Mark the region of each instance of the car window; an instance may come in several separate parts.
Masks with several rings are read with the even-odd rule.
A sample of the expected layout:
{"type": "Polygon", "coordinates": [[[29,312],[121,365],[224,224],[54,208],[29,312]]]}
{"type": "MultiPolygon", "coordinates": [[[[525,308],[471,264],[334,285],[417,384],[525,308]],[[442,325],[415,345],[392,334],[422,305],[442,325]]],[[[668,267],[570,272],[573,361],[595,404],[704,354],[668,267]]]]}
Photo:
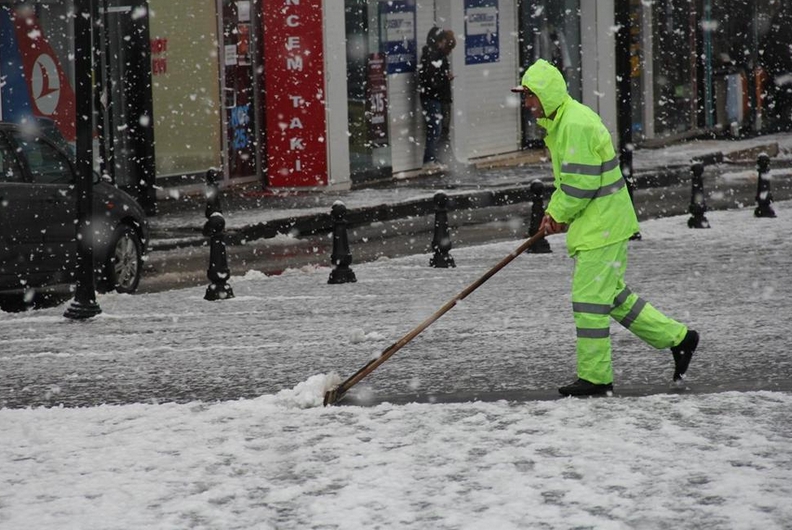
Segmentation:
{"type": "Polygon", "coordinates": [[[34,139],[17,133],[15,138],[25,157],[34,183],[71,183],[73,179],[72,170],[65,156],[50,145],[38,139],[34,139]]]}
{"type": "Polygon", "coordinates": [[[5,137],[0,136],[0,182],[23,182],[24,178],[23,174],[17,162],[16,156],[14,154],[5,137]]]}

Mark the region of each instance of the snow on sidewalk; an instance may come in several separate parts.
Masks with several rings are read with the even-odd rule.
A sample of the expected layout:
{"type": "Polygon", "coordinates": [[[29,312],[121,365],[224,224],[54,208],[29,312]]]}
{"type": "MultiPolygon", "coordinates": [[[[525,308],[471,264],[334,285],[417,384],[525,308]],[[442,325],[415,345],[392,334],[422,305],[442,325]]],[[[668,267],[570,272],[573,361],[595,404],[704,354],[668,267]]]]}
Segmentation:
{"type": "Polygon", "coordinates": [[[319,529],[412,529],[639,528],[782,529],[792,524],[792,394],[762,392],[543,402],[323,408],[304,409],[304,396],[269,396],[237,402],[116,406],[70,409],[0,410],[0,528],[5,529],[319,529]]]}

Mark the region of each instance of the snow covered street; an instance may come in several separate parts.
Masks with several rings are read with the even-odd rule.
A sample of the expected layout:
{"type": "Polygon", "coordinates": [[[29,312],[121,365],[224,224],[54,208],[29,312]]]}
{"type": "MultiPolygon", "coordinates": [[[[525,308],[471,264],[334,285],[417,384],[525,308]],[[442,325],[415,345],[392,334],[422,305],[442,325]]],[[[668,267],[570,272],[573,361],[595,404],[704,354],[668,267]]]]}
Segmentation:
{"type": "MultiPolygon", "coordinates": [[[[63,319],[64,307],[0,316],[0,529],[250,529],[411,528],[415,529],[640,528],[783,529],[792,525],[792,392],[726,392],[600,399],[321,407],[322,393],[331,379],[346,378],[488,270],[521,242],[452,249],[457,269],[429,269],[427,254],[352,266],[358,283],[328,286],[329,268],[294,269],[274,278],[253,272],[230,279],[237,298],[221,302],[204,302],[204,287],[137,296],[105,295],[98,299],[104,313],[88,323],[63,319]]],[[[792,376],[788,331],[792,296],[792,202],[776,203],[777,219],[754,219],[752,208],[707,213],[712,229],[689,230],[686,215],[642,222],[643,241],[632,243],[627,278],[631,288],[657,307],[701,332],[702,342],[688,373],[687,384],[734,386],[748,380],[788,390],[792,376]]],[[[574,331],[568,291],[571,265],[560,236],[553,236],[553,254],[520,256],[351,391],[378,403],[382,396],[536,390],[550,393],[574,377],[574,331]]],[[[614,324],[615,385],[667,385],[674,365],[668,351],[656,352],[614,324]]]]}

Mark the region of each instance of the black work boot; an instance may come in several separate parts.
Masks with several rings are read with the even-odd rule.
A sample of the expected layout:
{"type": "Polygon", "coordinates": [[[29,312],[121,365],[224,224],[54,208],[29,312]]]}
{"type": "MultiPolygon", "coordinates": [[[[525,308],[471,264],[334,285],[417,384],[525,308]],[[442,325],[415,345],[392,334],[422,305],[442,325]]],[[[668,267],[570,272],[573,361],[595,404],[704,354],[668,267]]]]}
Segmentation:
{"type": "Polygon", "coordinates": [[[687,370],[694,352],[696,350],[699,340],[699,334],[694,330],[688,330],[684,338],[679,345],[672,347],[671,350],[675,364],[675,369],[673,377],[674,382],[682,379],[687,370]]]}
{"type": "Polygon", "coordinates": [[[596,384],[580,378],[573,383],[559,388],[559,393],[565,396],[583,396],[604,395],[613,390],[613,386],[612,383],[602,384],[596,384]]]}

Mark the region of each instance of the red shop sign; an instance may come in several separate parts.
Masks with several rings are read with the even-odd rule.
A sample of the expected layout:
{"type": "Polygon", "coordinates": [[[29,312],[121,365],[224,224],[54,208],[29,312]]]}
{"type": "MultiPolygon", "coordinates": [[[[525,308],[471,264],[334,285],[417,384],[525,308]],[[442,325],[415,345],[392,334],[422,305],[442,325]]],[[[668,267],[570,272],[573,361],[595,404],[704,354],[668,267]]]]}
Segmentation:
{"type": "Polygon", "coordinates": [[[275,187],[319,186],[327,184],[327,149],[325,108],[322,0],[271,0],[264,3],[263,38],[265,66],[265,90],[267,135],[268,185],[275,187]]]}
{"type": "Polygon", "coordinates": [[[367,106],[365,114],[368,132],[368,140],[371,147],[387,146],[388,142],[388,116],[387,109],[388,105],[387,82],[385,70],[385,54],[375,53],[369,55],[367,66],[367,81],[366,90],[367,106]]]}

